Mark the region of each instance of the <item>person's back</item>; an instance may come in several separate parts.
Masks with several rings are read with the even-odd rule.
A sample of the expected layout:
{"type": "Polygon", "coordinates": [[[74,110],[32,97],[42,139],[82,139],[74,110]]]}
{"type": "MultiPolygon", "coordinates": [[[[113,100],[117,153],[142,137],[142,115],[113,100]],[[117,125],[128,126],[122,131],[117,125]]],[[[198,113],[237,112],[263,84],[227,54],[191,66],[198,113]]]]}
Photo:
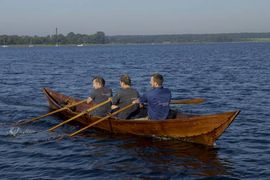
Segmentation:
{"type": "Polygon", "coordinates": [[[147,109],[148,107],[148,113],[149,119],[158,120],[166,119],[168,117],[170,108],[169,105],[171,97],[171,93],[169,89],[168,88],[158,87],[160,88],[155,88],[145,94],[141,97],[140,98],[140,102],[144,103],[143,102],[148,104],[147,109]]]}
{"type": "MultiPolygon", "coordinates": [[[[131,87],[131,81],[128,75],[122,75],[120,78],[120,84],[121,88],[112,99],[112,103],[114,108],[118,108],[120,109],[132,103],[133,100],[138,98],[139,97],[139,93],[135,89],[131,87]]],[[[120,119],[129,119],[130,115],[138,109],[138,105],[134,105],[134,106],[118,114],[117,117],[120,119]]]]}
{"type": "Polygon", "coordinates": [[[134,103],[147,103],[148,118],[152,120],[162,120],[166,119],[169,115],[170,108],[171,92],[168,88],[163,88],[162,83],[163,85],[163,76],[159,74],[153,74],[150,82],[153,89],[149,91],[142,96],[137,100],[134,101],[134,103]]]}
{"type": "MultiPolygon", "coordinates": [[[[98,104],[105,101],[109,98],[112,97],[112,91],[110,88],[104,87],[105,83],[104,79],[98,76],[93,78],[93,88],[90,93],[88,100],[88,103],[92,101],[94,104],[98,104]]],[[[90,113],[91,115],[96,116],[102,117],[107,115],[111,110],[111,103],[108,103],[98,108],[91,112],[90,113]]]]}

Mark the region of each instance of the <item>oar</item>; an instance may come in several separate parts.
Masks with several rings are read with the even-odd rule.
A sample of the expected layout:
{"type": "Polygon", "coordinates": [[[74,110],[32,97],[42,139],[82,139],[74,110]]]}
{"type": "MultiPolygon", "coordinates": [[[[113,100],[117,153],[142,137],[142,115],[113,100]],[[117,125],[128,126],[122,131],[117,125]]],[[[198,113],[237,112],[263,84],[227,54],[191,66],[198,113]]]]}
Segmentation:
{"type": "Polygon", "coordinates": [[[77,118],[96,109],[106,104],[111,101],[111,98],[109,98],[109,99],[98,104],[93,107],[90,108],[84,111],[69,119],[49,129],[49,131],[53,131],[57,128],[77,118]]]}
{"type": "Polygon", "coordinates": [[[83,103],[87,101],[87,99],[80,101],[76,103],[68,105],[64,107],[48,113],[44,115],[34,118],[33,118],[29,120],[21,121],[23,122],[18,121],[17,124],[18,125],[26,124],[32,122],[33,122],[40,119],[51,115],[62,111],[67,109],[78,105],[83,103]]]}
{"type": "Polygon", "coordinates": [[[83,128],[82,128],[79,130],[75,132],[68,135],[70,137],[74,136],[79,133],[91,127],[92,126],[93,126],[105,120],[106,120],[111,117],[131,107],[136,104],[130,104],[126,106],[121,109],[120,109],[117,111],[113,112],[113,113],[102,118],[96,121],[95,122],[88,125],[83,128]]]}
{"type": "Polygon", "coordinates": [[[204,102],[205,100],[201,98],[196,98],[194,99],[190,99],[176,100],[171,100],[170,104],[199,104],[204,102]]]}

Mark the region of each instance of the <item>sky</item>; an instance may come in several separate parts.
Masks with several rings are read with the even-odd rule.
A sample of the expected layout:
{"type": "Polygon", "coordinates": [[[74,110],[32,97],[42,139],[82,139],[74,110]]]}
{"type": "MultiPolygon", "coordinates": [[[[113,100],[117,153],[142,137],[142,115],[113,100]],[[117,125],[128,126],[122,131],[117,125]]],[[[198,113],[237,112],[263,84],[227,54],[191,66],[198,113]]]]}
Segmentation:
{"type": "Polygon", "coordinates": [[[9,35],[33,35],[44,36],[54,34],[57,26],[58,32],[65,35],[70,32],[85,34],[93,34],[98,31],[103,31],[107,35],[147,35],[170,34],[194,34],[217,33],[261,32],[270,32],[270,0],[0,0],[0,35],[6,34],[9,35]]]}

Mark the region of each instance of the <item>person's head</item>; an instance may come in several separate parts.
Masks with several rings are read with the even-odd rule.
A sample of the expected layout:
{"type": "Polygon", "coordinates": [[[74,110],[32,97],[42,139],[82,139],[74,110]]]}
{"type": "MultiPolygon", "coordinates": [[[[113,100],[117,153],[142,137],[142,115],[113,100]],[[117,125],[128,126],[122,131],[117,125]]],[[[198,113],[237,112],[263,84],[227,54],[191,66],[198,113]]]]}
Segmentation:
{"type": "Polygon", "coordinates": [[[130,77],[126,74],[122,75],[120,77],[120,86],[123,87],[127,87],[131,86],[131,81],[130,77]]]}
{"type": "Polygon", "coordinates": [[[163,76],[160,74],[156,73],[152,75],[151,78],[150,82],[151,86],[151,87],[156,88],[157,87],[161,87],[163,84],[163,80],[164,82],[163,76]]]}
{"type": "Polygon", "coordinates": [[[97,89],[105,86],[105,81],[102,77],[98,76],[94,76],[96,77],[93,77],[92,82],[94,90],[95,89],[97,89]]]}

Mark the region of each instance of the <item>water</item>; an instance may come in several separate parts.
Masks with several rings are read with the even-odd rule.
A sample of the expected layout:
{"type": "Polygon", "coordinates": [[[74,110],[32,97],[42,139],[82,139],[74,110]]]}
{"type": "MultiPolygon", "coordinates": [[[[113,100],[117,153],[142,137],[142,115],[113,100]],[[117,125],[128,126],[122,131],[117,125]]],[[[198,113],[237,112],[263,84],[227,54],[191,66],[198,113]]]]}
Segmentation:
{"type": "Polygon", "coordinates": [[[114,45],[79,47],[56,47],[10,48],[0,48],[0,171],[1,179],[110,179],[198,179],[202,178],[269,179],[270,175],[269,165],[270,161],[270,85],[269,81],[270,73],[270,43],[223,43],[217,44],[148,45],[114,45]],[[12,125],[17,121],[29,117],[35,117],[48,112],[47,102],[41,90],[45,87],[50,87],[65,94],[80,98],[86,98],[91,87],[91,76],[100,75],[106,79],[106,84],[112,88],[115,93],[119,87],[119,76],[124,73],[128,73],[132,78],[134,87],[141,93],[149,89],[149,76],[155,72],[159,72],[165,76],[165,86],[170,88],[174,98],[205,98],[206,102],[199,105],[176,105],[172,107],[187,113],[202,114],[210,114],[228,111],[241,110],[240,114],[212,148],[178,141],[143,138],[131,136],[113,135],[99,131],[91,130],[89,137],[82,137],[58,139],[62,135],[77,130],[72,126],[62,126],[55,134],[45,131],[60,121],[56,117],[48,117],[41,121],[17,128],[12,125]]]}

